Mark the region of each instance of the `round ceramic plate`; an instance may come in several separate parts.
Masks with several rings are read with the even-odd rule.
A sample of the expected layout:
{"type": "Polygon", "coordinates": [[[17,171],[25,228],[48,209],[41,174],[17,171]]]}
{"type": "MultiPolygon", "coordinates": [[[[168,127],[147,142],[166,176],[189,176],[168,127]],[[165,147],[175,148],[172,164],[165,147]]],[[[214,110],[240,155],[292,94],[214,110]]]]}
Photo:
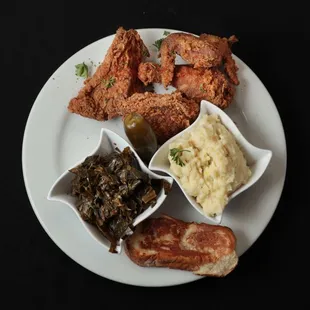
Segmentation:
{"type": "MultiPolygon", "coordinates": [[[[101,128],[104,127],[112,130],[126,139],[120,119],[101,122],[85,118],[68,112],[67,107],[69,101],[83,85],[83,79],[75,77],[75,65],[84,62],[91,68],[91,74],[103,59],[115,36],[111,35],[95,42],[84,48],[75,54],[57,69],[44,86],[37,97],[29,116],[24,135],[22,160],[24,177],[27,192],[34,211],[44,229],[58,247],[79,264],[99,275],[123,283],[142,286],[165,286],[185,283],[202,278],[189,272],[161,268],[142,268],[132,263],[123,251],[121,255],[110,254],[87,233],[73,211],[65,205],[47,200],[47,194],[54,181],[69,167],[91,152],[98,143],[101,128]]],[[[247,140],[258,147],[271,150],[273,154],[272,160],[262,178],[252,187],[233,200],[225,210],[222,225],[228,226],[235,232],[237,239],[237,253],[240,257],[253,244],[263,231],[270,220],[277,206],[284,184],[286,169],[286,146],[284,133],[281,121],[273,100],[262,83],[249,67],[235,56],[239,70],[238,74],[240,81],[234,101],[230,108],[225,111],[235,122],[247,140]]],[[[186,221],[206,221],[203,217],[191,207],[175,182],[173,189],[159,211],[186,221]]],[[[156,48],[152,44],[163,36],[164,29],[143,29],[138,31],[151,53],[150,61],[158,61],[156,48]]],[[[164,92],[163,87],[156,85],[155,91],[164,92]]]]}

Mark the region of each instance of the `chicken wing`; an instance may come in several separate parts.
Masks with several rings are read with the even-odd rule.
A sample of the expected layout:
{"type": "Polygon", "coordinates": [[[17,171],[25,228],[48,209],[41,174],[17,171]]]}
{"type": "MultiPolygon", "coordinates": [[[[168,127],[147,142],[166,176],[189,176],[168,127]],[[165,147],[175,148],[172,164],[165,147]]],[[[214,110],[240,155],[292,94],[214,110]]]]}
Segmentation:
{"type": "Polygon", "coordinates": [[[117,107],[117,103],[127,98],[137,92],[143,92],[143,85],[139,80],[137,76],[138,71],[138,67],[144,56],[148,51],[136,30],[131,29],[127,31],[121,26],[117,31],[114,39],[108,51],[102,64],[97,69],[94,75],[85,81],[85,86],[81,89],[76,97],[71,99],[68,106],[68,110],[73,113],[76,113],[82,116],[98,120],[106,120],[118,115],[117,107]]]}
{"type": "MultiPolygon", "coordinates": [[[[206,69],[200,68],[196,69],[188,65],[177,65],[174,70],[173,80],[171,84],[187,97],[194,100],[198,103],[202,100],[207,100],[223,109],[227,108],[231,103],[234,97],[235,89],[227,80],[224,74],[219,70],[215,68],[206,69]]],[[[146,85],[153,83],[162,83],[162,75],[161,68],[158,64],[148,63],[141,63],[139,66],[138,75],[139,79],[146,85]]]]}
{"type": "Polygon", "coordinates": [[[230,80],[233,84],[238,85],[239,83],[238,77],[237,74],[238,68],[235,62],[232,57],[231,46],[232,48],[233,43],[239,42],[238,41],[237,37],[233,35],[229,38],[221,38],[217,36],[208,34],[204,34],[200,35],[200,39],[202,39],[207,42],[208,42],[214,46],[216,46],[219,51],[223,54],[224,66],[225,71],[228,76],[230,80]]]}
{"type": "Polygon", "coordinates": [[[179,91],[171,94],[159,94],[146,92],[144,93],[136,93],[129,98],[118,103],[118,108],[119,114],[125,116],[130,113],[135,112],[143,116],[152,128],[160,145],[170,138],[189,126],[197,117],[199,113],[199,105],[194,100],[190,100],[184,97],[179,91]]]}
{"type": "Polygon", "coordinates": [[[167,36],[163,41],[161,45],[160,52],[162,71],[162,84],[166,87],[170,84],[173,78],[176,54],[180,55],[183,59],[194,66],[194,68],[204,68],[219,67],[224,63],[225,68],[232,83],[238,85],[239,82],[237,76],[237,68],[231,56],[231,45],[238,40],[234,35],[228,39],[226,38],[221,38],[213,35],[203,34],[199,37],[185,33],[174,33],[167,36]]]}

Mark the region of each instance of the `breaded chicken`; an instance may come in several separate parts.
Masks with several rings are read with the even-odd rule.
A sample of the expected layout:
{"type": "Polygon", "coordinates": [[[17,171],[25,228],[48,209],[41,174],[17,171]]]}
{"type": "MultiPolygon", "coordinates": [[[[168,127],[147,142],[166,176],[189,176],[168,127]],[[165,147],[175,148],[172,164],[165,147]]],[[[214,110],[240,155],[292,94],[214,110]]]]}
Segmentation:
{"type": "Polygon", "coordinates": [[[159,94],[146,92],[144,93],[136,93],[129,98],[118,103],[118,108],[119,114],[125,116],[130,113],[135,112],[143,116],[150,125],[155,133],[160,145],[170,138],[189,126],[197,117],[199,113],[199,105],[193,100],[186,99],[179,91],[171,94],[159,94]]]}
{"type": "Polygon", "coordinates": [[[186,61],[194,66],[194,68],[205,68],[218,67],[224,64],[227,73],[232,83],[238,85],[239,82],[236,74],[237,68],[231,55],[231,47],[232,43],[236,42],[237,38],[233,36],[228,39],[206,34],[203,34],[199,37],[185,33],[174,33],[167,36],[163,41],[161,45],[160,52],[162,71],[162,82],[165,87],[169,85],[172,81],[174,73],[175,59],[177,53],[181,57],[186,61]]]}
{"type": "Polygon", "coordinates": [[[235,62],[232,57],[231,46],[232,48],[233,43],[239,42],[238,41],[237,37],[233,35],[229,38],[221,38],[217,36],[208,34],[202,34],[201,33],[200,38],[216,47],[222,54],[223,55],[224,69],[230,80],[233,84],[238,85],[239,83],[238,77],[237,74],[238,68],[235,62]]]}
{"type": "Polygon", "coordinates": [[[143,86],[137,77],[138,67],[144,56],[148,55],[148,51],[136,30],[131,29],[127,31],[121,26],[117,31],[114,39],[105,57],[103,62],[97,69],[94,75],[85,81],[85,86],[79,92],[77,96],[70,101],[68,108],[70,112],[78,114],[82,116],[99,120],[106,120],[118,115],[117,106],[118,102],[123,100],[129,97],[136,92],[143,92],[143,86]]]}
{"type": "MultiPolygon", "coordinates": [[[[173,79],[171,84],[187,97],[194,100],[198,103],[202,100],[206,100],[211,102],[219,107],[223,109],[227,108],[232,102],[235,92],[234,86],[230,84],[223,73],[219,70],[215,68],[206,69],[200,68],[196,69],[188,65],[176,65],[174,72],[173,79]]],[[[153,83],[162,83],[161,67],[157,64],[150,63],[146,62],[139,65],[138,78],[146,85],[153,83]]]]}
{"type": "Polygon", "coordinates": [[[161,68],[162,67],[158,64],[153,63],[149,62],[144,62],[140,64],[138,68],[138,77],[140,81],[142,81],[145,86],[146,86],[152,83],[162,83],[161,68]]]}

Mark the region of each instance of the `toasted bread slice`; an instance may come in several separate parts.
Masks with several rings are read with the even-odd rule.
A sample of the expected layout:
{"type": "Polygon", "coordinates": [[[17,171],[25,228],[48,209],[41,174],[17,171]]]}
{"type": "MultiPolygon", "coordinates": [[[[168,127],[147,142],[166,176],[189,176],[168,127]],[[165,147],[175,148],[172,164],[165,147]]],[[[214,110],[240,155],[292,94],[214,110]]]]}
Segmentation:
{"type": "Polygon", "coordinates": [[[138,226],[133,234],[126,239],[125,244],[125,249],[126,253],[131,260],[138,265],[144,267],[167,267],[173,269],[177,269],[190,271],[197,275],[207,276],[222,277],[228,274],[235,268],[238,263],[238,257],[235,250],[236,244],[236,238],[232,230],[227,227],[216,225],[211,225],[204,223],[188,223],[163,214],[161,218],[153,218],[147,219],[138,226]]]}

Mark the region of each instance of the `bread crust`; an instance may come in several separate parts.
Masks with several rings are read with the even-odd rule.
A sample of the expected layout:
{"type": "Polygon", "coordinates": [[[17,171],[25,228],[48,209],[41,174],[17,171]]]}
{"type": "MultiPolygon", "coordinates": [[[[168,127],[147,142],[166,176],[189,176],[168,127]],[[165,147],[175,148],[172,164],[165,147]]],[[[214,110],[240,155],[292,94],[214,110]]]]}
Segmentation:
{"type": "Polygon", "coordinates": [[[232,230],[228,227],[203,223],[187,222],[164,215],[158,218],[150,218],[141,223],[133,234],[125,240],[125,251],[129,258],[136,264],[143,267],[165,267],[175,269],[190,271],[197,275],[219,277],[223,277],[230,273],[238,265],[238,257],[235,250],[236,246],[236,238],[232,230]]]}

